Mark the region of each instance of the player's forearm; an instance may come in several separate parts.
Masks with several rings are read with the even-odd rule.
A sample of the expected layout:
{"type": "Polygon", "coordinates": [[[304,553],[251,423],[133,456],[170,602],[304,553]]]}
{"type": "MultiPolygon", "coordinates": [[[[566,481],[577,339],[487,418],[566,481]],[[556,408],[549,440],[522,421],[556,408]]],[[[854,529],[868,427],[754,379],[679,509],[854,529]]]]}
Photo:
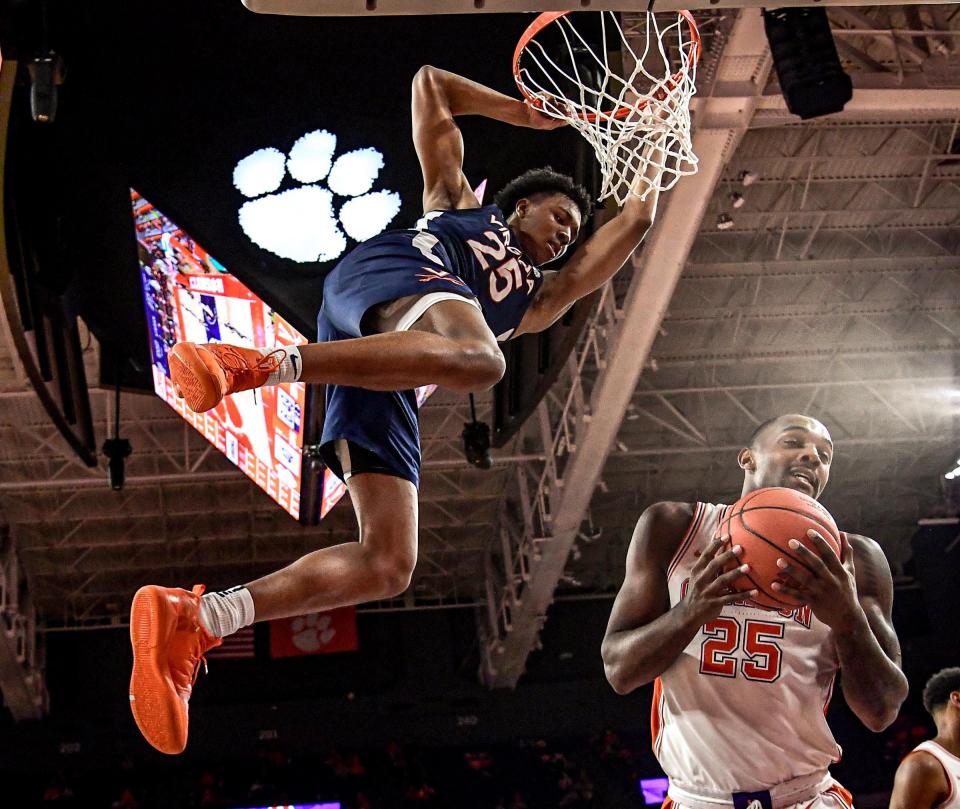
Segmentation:
{"type": "Polygon", "coordinates": [[[880,732],[895,720],[908,691],[907,679],[899,667],[884,651],[877,640],[862,609],[858,609],[850,624],[841,631],[835,631],[835,643],[839,660],[844,697],[850,707],[866,726],[874,732],[880,732]]]}
{"type": "Polygon", "coordinates": [[[651,226],[652,220],[643,218],[645,208],[641,206],[630,210],[625,207],[621,213],[603,225],[579,248],[549,285],[544,285],[536,305],[538,309],[536,325],[528,323],[527,331],[539,331],[550,325],[575,302],[585,297],[601,287],[620,271],[642,241],[651,226]]]}
{"type": "Polygon", "coordinates": [[[527,120],[523,102],[505,95],[457,74],[430,66],[421,69],[421,75],[428,79],[445,99],[451,114],[455,116],[476,114],[511,124],[521,126],[526,124],[527,120]]]}
{"type": "Polygon", "coordinates": [[[665,142],[665,137],[648,146],[644,153],[646,164],[643,172],[638,172],[634,180],[631,194],[624,204],[620,216],[632,221],[647,223],[646,227],[655,220],[661,182],[661,168],[664,162],[664,154],[663,149],[665,142]]]}
{"type": "Polygon", "coordinates": [[[641,243],[650,226],[650,220],[633,220],[620,214],[597,231],[560,272],[556,292],[556,306],[561,308],[581,299],[602,286],[619,272],[641,243]]]}
{"type": "Polygon", "coordinates": [[[629,221],[642,222],[649,228],[657,214],[657,203],[660,198],[660,167],[663,161],[663,153],[659,146],[650,146],[645,154],[648,161],[645,169],[637,174],[631,189],[632,193],[624,204],[620,215],[629,221]]]}
{"type": "Polygon", "coordinates": [[[674,663],[702,626],[703,620],[689,611],[682,602],[645,626],[634,629],[611,633],[604,638],[601,651],[607,680],[618,694],[626,694],[655,679],[674,663]]]}

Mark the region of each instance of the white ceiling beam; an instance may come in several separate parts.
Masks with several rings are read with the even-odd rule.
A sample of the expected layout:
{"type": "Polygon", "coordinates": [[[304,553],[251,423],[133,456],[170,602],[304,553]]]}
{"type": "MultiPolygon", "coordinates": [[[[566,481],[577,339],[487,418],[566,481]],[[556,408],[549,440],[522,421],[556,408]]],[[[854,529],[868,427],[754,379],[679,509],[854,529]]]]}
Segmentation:
{"type": "Polygon", "coordinates": [[[888,378],[864,378],[840,380],[835,379],[803,382],[762,383],[754,384],[735,384],[711,386],[695,386],[645,390],[637,389],[634,393],[634,398],[644,397],[674,396],[788,390],[817,388],[862,387],[866,384],[877,386],[883,385],[892,386],[912,386],[918,384],[934,387],[957,387],[960,382],[955,375],[943,376],[900,377],[888,378]]]}
{"type": "MultiPolygon", "coordinates": [[[[748,228],[736,226],[719,232],[715,227],[703,227],[697,232],[723,239],[730,239],[736,236],[762,234],[777,235],[783,229],[787,234],[804,233],[815,229],[827,233],[849,233],[888,234],[892,231],[903,232],[912,232],[924,238],[929,238],[923,231],[947,231],[952,234],[956,231],[959,223],[955,220],[960,214],[958,210],[951,221],[929,222],[878,222],[850,224],[834,223],[817,227],[817,223],[790,223],[785,227],[748,228]]],[[[898,211],[893,210],[886,212],[892,217],[898,214],[898,211]]],[[[935,242],[937,247],[943,247],[935,242]]]]}
{"type": "MultiPolygon", "coordinates": [[[[375,16],[523,12],[564,10],[579,11],[584,10],[583,0],[441,0],[324,0],[242,0],[244,7],[256,13],[295,16],[375,16]]],[[[852,6],[903,5],[915,2],[929,3],[930,0],[714,0],[713,0],[650,0],[650,10],[661,11],[751,7],[816,6],[852,6]]],[[[637,0],[590,0],[589,10],[637,11],[637,0]]],[[[951,0],[933,0],[946,3],[951,0]]]]}
{"type": "Polygon", "coordinates": [[[681,366],[738,365],[760,363],[779,363],[790,361],[813,363],[836,358],[865,359],[900,357],[905,358],[918,355],[937,354],[953,357],[960,348],[960,341],[944,339],[941,343],[925,344],[850,346],[839,348],[835,345],[821,347],[806,345],[792,351],[775,349],[767,351],[714,353],[704,349],[693,349],[688,352],[660,353],[656,355],[657,366],[662,369],[681,366]]]}
{"type": "Polygon", "coordinates": [[[818,259],[794,260],[770,260],[747,262],[714,262],[688,263],[683,276],[684,283],[694,280],[715,280],[721,278],[734,278],[760,276],[767,278],[812,274],[816,275],[887,274],[915,274],[923,272],[960,271],[960,256],[933,256],[899,255],[870,258],[818,259]]]}
{"type": "MultiPolygon", "coordinates": [[[[930,313],[960,311],[960,300],[947,300],[934,294],[930,299],[924,300],[915,298],[910,300],[888,298],[882,301],[850,302],[839,302],[826,306],[820,303],[811,304],[800,302],[785,305],[767,304],[755,305],[743,304],[737,306],[737,316],[742,319],[777,320],[781,319],[804,318],[821,321],[835,317],[909,315],[915,312],[930,313]]],[[[667,322],[694,322],[711,321],[726,322],[730,320],[730,307],[707,308],[694,306],[688,309],[671,309],[666,318],[667,322]]]]}
{"type": "MultiPolygon", "coordinates": [[[[871,121],[896,123],[918,120],[935,120],[951,121],[957,118],[960,107],[960,89],[912,89],[908,92],[898,89],[875,89],[855,88],[852,99],[845,105],[844,110],[828,117],[832,124],[871,121]]],[[[751,129],[785,126],[791,124],[801,124],[800,119],[787,110],[786,103],[782,96],[770,94],[759,99],[755,115],[750,125],[751,129]]]]}
{"type": "MultiPolygon", "coordinates": [[[[835,448],[869,447],[903,447],[902,451],[908,451],[911,444],[926,445],[941,447],[952,439],[952,431],[947,430],[927,433],[912,433],[908,435],[841,439],[835,439],[835,448]]],[[[669,447],[648,447],[629,449],[617,452],[617,457],[660,457],[697,454],[702,455],[735,453],[744,447],[741,443],[703,447],[699,446],[669,447]]]]}
{"type": "MultiPolygon", "coordinates": [[[[835,187],[849,185],[875,185],[879,187],[881,183],[895,184],[898,190],[907,190],[914,183],[919,182],[919,178],[915,172],[906,167],[891,168],[889,163],[885,166],[879,166],[869,172],[865,171],[858,175],[849,175],[836,171],[814,175],[799,177],[766,176],[761,175],[753,182],[758,185],[774,185],[784,189],[804,183],[816,186],[828,185],[827,192],[835,187]]],[[[954,184],[960,183],[960,162],[956,167],[946,166],[940,168],[928,178],[931,182],[954,184]]],[[[738,165],[744,168],[750,168],[750,158],[743,158],[738,165]]],[[[772,211],[770,216],[777,215],[778,211],[772,211]]],[[[905,204],[904,210],[909,210],[905,204]]]]}
{"type": "MultiPolygon", "coordinates": [[[[919,208],[890,206],[885,208],[868,208],[824,209],[808,208],[803,210],[780,209],[775,211],[739,210],[736,214],[738,222],[751,222],[756,226],[750,230],[775,231],[777,227],[772,227],[768,224],[773,214],[777,217],[782,216],[808,223],[808,227],[815,224],[819,218],[829,216],[838,219],[845,217],[860,218],[868,216],[878,219],[875,226],[883,228],[892,223],[882,220],[897,217],[911,220],[904,225],[935,227],[954,224],[953,220],[960,218],[960,207],[919,208]]],[[[715,225],[701,232],[713,233],[716,229],[715,225]]],[[[799,224],[796,229],[803,229],[799,224]]]]}

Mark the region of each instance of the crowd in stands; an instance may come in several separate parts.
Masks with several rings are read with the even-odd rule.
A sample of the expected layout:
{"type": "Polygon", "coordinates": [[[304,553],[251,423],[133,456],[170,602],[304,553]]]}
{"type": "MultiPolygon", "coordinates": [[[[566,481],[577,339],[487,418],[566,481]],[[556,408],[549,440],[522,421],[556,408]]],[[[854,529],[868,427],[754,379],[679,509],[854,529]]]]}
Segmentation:
{"type": "MultiPolygon", "coordinates": [[[[340,803],[341,809],[635,809],[657,803],[645,803],[639,779],[659,776],[648,739],[638,734],[627,738],[611,731],[588,738],[559,741],[527,740],[510,745],[453,749],[416,748],[393,742],[380,749],[360,750],[328,747],[308,756],[288,756],[277,741],[265,742],[255,759],[197,766],[187,759],[173,768],[167,758],[162,771],[134,766],[128,759],[113,767],[75,767],[33,784],[22,794],[26,805],[52,802],[109,809],[232,809],[340,803]]],[[[855,794],[885,789],[899,760],[930,732],[922,723],[905,715],[878,740],[876,750],[851,763],[847,752],[841,777],[855,794]]]]}
{"type": "Polygon", "coordinates": [[[265,746],[254,760],[198,767],[185,764],[177,769],[180,779],[133,767],[129,761],[108,770],[64,771],[36,786],[33,797],[48,802],[127,809],[179,808],[222,809],[339,803],[343,809],[573,809],[644,807],[637,780],[651,775],[648,750],[636,750],[639,739],[626,742],[613,732],[596,737],[559,744],[535,739],[510,746],[467,749],[416,749],[393,742],[380,750],[362,751],[330,748],[308,757],[290,757],[276,745],[265,746]]]}

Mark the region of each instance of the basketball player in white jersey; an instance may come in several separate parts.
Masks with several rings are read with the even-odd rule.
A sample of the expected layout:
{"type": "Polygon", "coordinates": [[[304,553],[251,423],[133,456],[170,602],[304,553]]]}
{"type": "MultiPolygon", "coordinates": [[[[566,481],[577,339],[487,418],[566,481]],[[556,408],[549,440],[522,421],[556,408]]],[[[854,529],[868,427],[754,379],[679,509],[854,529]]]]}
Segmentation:
{"type": "Polygon", "coordinates": [[[947,668],[932,676],[923,692],[924,706],[933,718],[937,728],[937,736],[932,740],[923,742],[904,758],[897,771],[889,809],[960,809],[960,668],[947,668]]]}
{"type": "MultiPolygon", "coordinates": [[[[783,583],[774,585],[775,590],[802,600],[806,606],[780,611],[757,607],[746,593],[732,593],[729,587],[744,567],[721,573],[741,552],[739,545],[721,554],[721,543],[712,539],[726,506],[701,503],[656,502],[638,520],[628,553],[625,580],[615,602],[601,650],[608,680],[623,695],[653,680],[652,728],[654,752],[671,782],[664,808],[681,809],[822,809],[853,806],[850,794],[833,781],[827,769],[841,754],[824,717],[838,670],[847,703],[866,726],[877,733],[893,722],[909,688],[900,667],[900,647],[891,622],[893,581],[885,556],[873,539],[848,534],[842,564],[821,536],[811,531],[811,538],[822,550],[823,560],[802,545],[794,550],[809,570],[780,561],[783,583]]],[[[789,487],[818,498],[828,481],[834,446],[825,425],[807,416],[790,413],[761,424],[737,458],[744,473],[743,494],[769,486],[789,487]]]]}

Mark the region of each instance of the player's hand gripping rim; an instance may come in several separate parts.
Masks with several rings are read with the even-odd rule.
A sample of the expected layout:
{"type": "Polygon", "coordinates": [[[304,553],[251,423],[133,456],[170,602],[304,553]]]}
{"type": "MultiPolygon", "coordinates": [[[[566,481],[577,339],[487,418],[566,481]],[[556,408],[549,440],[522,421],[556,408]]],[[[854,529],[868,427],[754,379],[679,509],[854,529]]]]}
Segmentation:
{"type": "MultiPolygon", "coordinates": [[[[522,103],[525,116],[524,125],[531,128],[545,130],[557,129],[568,124],[567,120],[544,111],[545,103],[541,98],[533,102],[525,98],[522,103]]],[[[565,113],[569,112],[569,105],[555,97],[544,94],[544,98],[557,109],[565,113]]]]}
{"type": "Polygon", "coordinates": [[[721,537],[714,537],[708,544],[692,568],[687,591],[682,602],[699,623],[704,623],[718,616],[725,606],[756,596],[759,591],[755,589],[748,591],[737,591],[732,588],[733,583],[750,570],[749,564],[742,564],[724,573],[724,567],[736,562],[743,551],[742,546],[736,545],[721,553],[724,541],[721,537]]]}

